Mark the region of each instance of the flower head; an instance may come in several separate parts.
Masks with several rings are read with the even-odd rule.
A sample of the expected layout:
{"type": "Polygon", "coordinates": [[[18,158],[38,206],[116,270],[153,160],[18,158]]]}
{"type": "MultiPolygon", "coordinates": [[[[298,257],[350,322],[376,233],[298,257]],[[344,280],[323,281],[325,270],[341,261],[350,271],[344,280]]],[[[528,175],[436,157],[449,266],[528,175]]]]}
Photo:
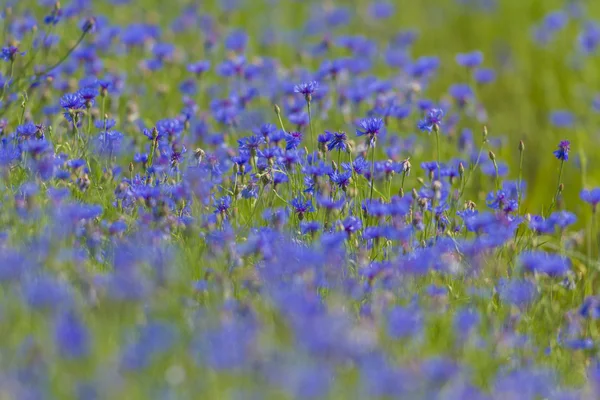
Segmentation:
{"type": "Polygon", "coordinates": [[[214,209],[215,214],[217,214],[226,215],[232,203],[232,198],[227,195],[215,200],[214,207],[215,211],[214,209]]]}
{"type": "Polygon", "coordinates": [[[483,53],[479,51],[474,51],[470,53],[461,53],[456,56],[456,62],[460,65],[469,68],[475,68],[481,65],[483,61],[483,53]]]}
{"type": "Polygon", "coordinates": [[[589,189],[585,189],[580,192],[580,198],[584,201],[590,204],[594,210],[595,210],[597,206],[600,201],[600,188],[589,189]]]}
{"type": "Polygon", "coordinates": [[[83,108],[84,102],[80,94],[78,93],[69,93],[62,96],[60,100],[60,105],[66,110],[64,111],[79,109],[83,108]]]}
{"type": "Polygon", "coordinates": [[[308,81],[310,82],[306,82],[295,85],[294,90],[295,93],[300,93],[304,95],[307,102],[311,102],[312,96],[317,90],[319,85],[318,82],[314,81],[308,81]]]}
{"type": "Polygon", "coordinates": [[[378,134],[383,127],[384,125],[383,119],[379,118],[371,117],[361,120],[359,123],[359,128],[361,129],[356,129],[356,134],[359,136],[367,135],[372,143],[374,139],[378,134]]]}
{"type": "Polygon", "coordinates": [[[444,112],[442,109],[434,108],[429,110],[424,119],[419,122],[417,126],[421,131],[426,132],[424,131],[430,132],[438,130],[442,123],[442,120],[444,116],[444,112]]]}
{"type": "MultiPolygon", "coordinates": [[[[0,58],[5,61],[14,61],[16,57],[19,53],[19,49],[15,46],[10,45],[12,46],[3,47],[0,54],[0,58]]],[[[19,54],[23,55],[26,53],[21,53],[19,54]]]]}
{"type": "Polygon", "coordinates": [[[562,161],[567,161],[569,157],[570,146],[570,142],[566,140],[564,140],[559,143],[558,148],[558,149],[553,152],[556,158],[562,161]]]}
{"type": "Polygon", "coordinates": [[[334,132],[331,137],[330,141],[327,145],[327,149],[330,151],[337,149],[341,151],[346,151],[346,150],[348,146],[347,141],[347,136],[345,132],[334,132]]]}
{"type": "Polygon", "coordinates": [[[305,213],[314,211],[314,208],[312,204],[311,200],[305,200],[301,197],[297,197],[292,199],[290,203],[294,209],[294,213],[297,215],[300,220],[303,220],[305,213]]]}

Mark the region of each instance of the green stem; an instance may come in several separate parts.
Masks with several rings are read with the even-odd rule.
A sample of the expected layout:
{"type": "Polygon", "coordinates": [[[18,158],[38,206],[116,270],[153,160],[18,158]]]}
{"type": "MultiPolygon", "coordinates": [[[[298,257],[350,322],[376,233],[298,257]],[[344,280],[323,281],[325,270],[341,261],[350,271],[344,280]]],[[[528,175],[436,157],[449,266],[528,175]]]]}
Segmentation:
{"type": "Polygon", "coordinates": [[[281,113],[279,111],[275,112],[277,113],[278,118],[281,128],[285,135],[287,132],[285,128],[281,117],[281,113]]]}
{"type": "Polygon", "coordinates": [[[436,140],[437,156],[437,168],[438,178],[440,175],[440,154],[439,135],[439,129],[436,128],[435,131],[436,140]]]}
{"type": "Polygon", "coordinates": [[[1,94],[0,95],[0,100],[1,102],[4,98],[9,82],[12,80],[14,72],[14,60],[11,60],[9,70],[9,74],[5,81],[3,85],[1,94]]]}
{"type": "Polygon", "coordinates": [[[495,186],[497,191],[500,190],[499,176],[499,172],[497,163],[495,159],[493,160],[492,161],[494,166],[495,176],[495,186]]]}
{"type": "Polygon", "coordinates": [[[557,186],[556,192],[554,196],[551,204],[547,212],[547,216],[551,213],[553,208],[557,202],[558,201],[558,197],[560,193],[560,188],[563,169],[564,164],[564,160],[561,160],[558,177],[557,186]]]}
{"type": "Polygon", "coordinates": [[[374,174],[375,154],[375,145],[373,141],[371,141],[371,159],[372,157],[371,171],[370,182],[371,180],[370,195],[370,200],[371,202],[373,197],[374,181],[374,174]]]}
{"type": "Polygon", "coordinates": [[[317,147],[314,137],[313,124],[312,125],[311,106],[311,101],[307,101],[307,106],[309,121],[310,130],[311,134],[311,141],[313,145],[313,149],[316,149],[317,147]]]}
{"type": "Polygon", "coordinates": [[[517,192],[518,192],[518,208],[517,213],[519,216],[520,212],[520,209],[522,197],[522,176],[523,156],[523,150],[520,150],[520,151],[519,174],[517,192]]]}
{"type": "Polygon", "coordinates": [[[50,72],[62,64],[74,51],[81,43],[87,35],[88,31],[83,31],[76,43],[69,49],[65,55],[54,64],[53,65],[34,75],[34,77],[36,80],[40,77],[50,72]]]}

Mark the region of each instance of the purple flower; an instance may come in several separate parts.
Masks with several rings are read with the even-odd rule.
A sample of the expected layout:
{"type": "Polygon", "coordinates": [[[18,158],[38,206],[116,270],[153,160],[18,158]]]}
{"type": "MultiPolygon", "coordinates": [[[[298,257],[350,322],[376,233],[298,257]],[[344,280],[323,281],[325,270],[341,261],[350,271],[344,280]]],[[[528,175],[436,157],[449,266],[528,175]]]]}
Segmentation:
{"type": "Polygon", "coordinates": [[[441,125],[444,114],[443,109],[433,108],[426,114],[425,118],[418,123],[418,128],[423,132],[431,132],[439,129],[441,125]]]}
{"type": "Polygon", "coordinates": [[[210,69],[210,62],[208,61],[199,61],[187,65],[187,69],[189,72],[199,76],[210,69]]]}
{"type": "Polygon", "coordinates": [[[70,359],[77,359],[87,356],[90,350],[90,342],[87,328],[74,311],[67,311],[62,313],[57,317],[55,329],[55,342],[59,353],[63,358],[70,359]]]}
{"type": "Polygon", "coordinates": [[[369,12],[374,19],[385,19],[391,17],[395,10],[394,4],[390,2],[382,1],[377,1],[379,2],[372,3],[369,8],[369,12]]]}
{"type": "Polygon", "coordinates": [[[600,298],[593,296],[587,296],[584,300],[579,310],[579,315],[585,318],[589,318],[595,320],[600,318],[600,298]]]}
{"type": "Polygon", "coordinates": [[[553,277],[566,275],[570,270],[570,263],[568,259],[560,255],[547,253],[542,251],[529,251],[521,253],[519,259],[522,265],[527,270],[533,272],[546,274],[553,277]]]}
{"type": "Polygon", "coordinates": [[[586,189],[583,189],[580,193],[580,198],[591,205],[593,210],[595,211],[598,203],[600,203],[600,188],[595,188],[590,190],[586,189]]]}
{"type": "Polygon", "coordinates": [[[460,65],[469,68],[473,68],[477,67],[481,65],[483,61],[483,53],[479,51],[474,51],[470,53],[461,53],[456,56],[456,62],[460,65]]]}
{"type": "Polygon", "coordinates": [[[451,86],[449,90],[450,94],[456,101],[460,107],[464,107],[474,96],[473,92],[471,88],[468,84],[456,84],[451,86]]]}
{"type": "Polygon", "coordinates": [[[384,125],[384,121],[380,118],[371,117],[361,120],[359,123],[358,129],[356,129],[356,134],[359,136],[367,135],[372,143],[375,137],[377,136],[384,125]]]}
{"type": "Polygon", "coordinates": [[[347,136],[345,132],[334,132],[331,137],[330,141],[327,145],[327,149],[330,151],[337,149],[341,151],[346,151],[347,147],[347,136]]]}
{"type": "Polygon", "coordinates": [[[575,118],[572,112],[565,110],[555,110],[550,115],[550,121],[552,125],[558,128],[569,128],[573,126],[575,122],[575,118]]]}
{"type": "MultiPolygon", "coordinates": [[[[14,60],[19,52],[19,49],[15,46],[8,46],[1,49],[0,58],[5,61],[14,61],[14,60]]],[[[26,54],[23,52],[24,53],[19,53],[22,55],[26,54]]]]}
{"type": "Polygon", "coordinates": [[[225,215],[229,212],[228,211],[231,206],[232,200],[230,196],[224,196],[220,198],[215,200],[214,206],[215,210],[214,212],[217,214],[225,215]]]}
{"type": "Polygon", "coordinates": [[[566,140],[564,140],[559,143],[558,148],[558,149],[553,152],[556,158],[562,161],[567,161],[569,157],[570,146],[570,142],[566,140]]]}
{"type": "Polygon", "coordinates": [[[500,298],[503,302],[517,306],[522,307],[529,305],[537,296],[536,286],[532,282],[525,280],[516,280],[518,279],[509,280],[502,278],[499,283],[497,290],[500,298]]]}
{"type": "Polygon", "coordinates": [[[311,200],[305,200],[301,197],[297,197],[292,199],[290,203],[294,209],[294,212],[298,217],[301,221],[304,217],[304,214],[308,212],[313,212],[314,210],[311,200]]]}
{"type": "Polygon", "coordinates": [[[294,86],[294,92],[303,94],[306,100],[307,101],[311,101],[312,97],[312,96],[317,90],[319,85],[318,82],[314,81],[310,81],[310,82],[301,83],[294,86]]]}
{"type": "Polygon", "coordinates": [[[67,111],[72,110],[82,109],[84,105],[84,102],[82,98],[79,93],[67,93],[61,97],[60,101],[60,105],[67,111]]]}
{"type": "Polygon", "coordinates": [[[478,84],[485,84],[493,82],[496,78],[496,74],[494,70],[485,68],[480,68],[482,69],[477,69],[474,73],[474,78],[478,84]]]}

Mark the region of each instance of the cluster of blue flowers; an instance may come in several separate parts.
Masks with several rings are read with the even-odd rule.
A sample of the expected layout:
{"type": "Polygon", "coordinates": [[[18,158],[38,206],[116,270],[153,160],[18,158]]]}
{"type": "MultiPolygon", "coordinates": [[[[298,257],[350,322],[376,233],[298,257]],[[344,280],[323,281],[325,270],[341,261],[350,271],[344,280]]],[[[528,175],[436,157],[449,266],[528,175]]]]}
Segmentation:
{"type": "MultiPolygon", "coordinates": [[[[277,2],[280,9],[303,7],[311,12],[301,35],[245,30],[233,23],[253,6],[225,0],[214,13],[195,6],[173,6],[178,12],[137,13],[137,1],[10,1],[1,9],[0,114],[0,392],[10,398],[248,398],[591,399],[600,397],[598,262],[599,249],[596,216],[600,187],[574,185],[566,178],[587,165],[575,128],[586,119],[563,109],[550,113],[550,127],[574,142],[563,139],[542,154],[526,141],[493,131],[483,97],[505,70],[479,51],[454,54],[452,60],[411,54],[419,45],[417,30],[385,31],[374,29],[401,12],[392,1],[358,2],[366,7],[364,32],[342,33],[356,16],[352,7],[277,2]],[[525,179],[540,159],[550,168],[543,178],[543,191],[532,196],[525,179]],[[451,63],[463,78],[440,93],[434,90],[443,63],[451,63]],[[299,52],[293,60],[276,52],[281,44],[299,52]],[[137,16],[137,22],[120,18],[121,12],[137,16]]],[[[532,45],[542,52],[577,17],[574,3],[549,13],[533,29],[532,45]]],[[[600,42],[600,27],[587,21],[576,39],[582,58],[594,54],[600,42]]],[[[493,14],[494,1],[461,1],[453,6],[493,14]]]]}

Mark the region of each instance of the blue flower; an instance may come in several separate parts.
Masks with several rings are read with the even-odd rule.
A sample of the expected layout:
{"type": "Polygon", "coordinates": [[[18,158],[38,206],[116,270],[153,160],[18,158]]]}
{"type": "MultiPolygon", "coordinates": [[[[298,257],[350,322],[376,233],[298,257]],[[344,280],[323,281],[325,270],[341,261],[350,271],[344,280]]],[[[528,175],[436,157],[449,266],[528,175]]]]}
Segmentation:
{"type": "Polygon", "coordinates": [[[570,146],[570,142],[566,140],[559,142],[558,149],[553,152],[556,158],[562,161],[567,161],[569,157],[570,146]]]}
{"type": "Polygon", "coordinates": [[[367,135],[370,139],[371,144],[374,139],[380,132],[384,125],[384,121],[380,118],[371,117],[361,120],[357,129],[356,130],[356,135],[361,136],[367,135]]]}
{"type": "Polygon", "coordinates": [[[550,115],[550,121],[552,125],[558,128],[569,128],[573,126],[575,122],[575,118],[573,114],[569,111],[565,110],[555,110],[550,115]]]}
{"type": "Polygon", "coordinates": [[[226,215],[232,203],[232,200],[230,196],[227,195],[215,200],[214,205],[215,210],[214,212],[222,215],[226,215]]]}
{"type": "Polygon", "coordinates": [[[301,221],[304,217],[304,214],[310,212],[314,212],[314,208],[311,200],[309,199],[305,200],[305,199],[301,197],[297,197],[292,199],[290,203],[293,208],[294,213],[295,213],[301,221]]]}
{"type": "Polygon", "coordinates": [[[537,296],[537,290],[535,284],[529,281],[516,279],[508,280],[504,278],[501,278],[498,285],[497,290],[500,298],[503,302],[514,305],[519,307],[523,307],[527,306],[533,302],[537,296]]]}
{"type": "Polygon", "coordinates": [[[486,68],[479,68],[481,69],[477,69],[474,73],[474,78],[478,84],[485,84],[493,82],[496,78],[496,73],[494,70],[486,68]]]}
{"type": "Polygon", "coordinates": [[[187,65],[187,69],[189,72],[199,76],[210,69],[210,61],[200,61],[192,63],[191,63],[187,65]]]}
{"type": "Polygon", "coordinates": [[[564,276],[570,272],[570,263],[568,259],[560,255],[547,253],[542,251],[529,251],[521,253],[519,260],[522,266],[527,270],[531,272],[546,274],[552,277],[564,276]]]}
{"type": "Polygon", "coordinates": [[[424,119],[419,122],[417,126],[421,131],[426,132],[431,132],[437,130],[441,126],[444,115],[444,111],[442,109],[434,108],[429,110],[424,119]]]}
{"type": "Polygon", "coordinates": [[[81,109],[84,107],[84,102],[82,98],[79,93],[69,93],[62,96],[60,100],[60,104],[65,110],[65,111],[81,109]]]}
{"type": "Polygon", "coordinates": [[[478,51],[474,51],[470,53],[463,53],[457,54],[456,59],[457,64],[469,68],[473,68],[477,67],[481,65],[484,57],[482,52],[478,51]]]}
{"type": "Polygon", "coordinates": [[[61,313],[56,319],[55,334],[55,342],[60,356],[67,359],[77,359],[87,356],[90,351],[90,341],[88,331],[85,325],[74,311],[69,310],[61,313]]]}
{"type": "Polygon", "coordinates": [[[450,95],[454,98],[460,107],[464,107],[474,96],[473,92],[471,88],[468,84],[455,84],[450,87],[449,91],[450,95]]]}
{"type": "Polygon", "coordinates": [[[600,188],[595,188],[590,190],[586,189],[583,189],[580,193],[580,198],[584,201],[592,205],[593,210],[595,211],[596,207],[600,201],[600,188]]]}
{"type": "Polygon", "coordinates": [[[345,190],[350,183],[350,179],[352,175],[353,174],[349,171],[343,172],[335,172],[331,174],[331,179],[337,186],[343,190],[345,190]]]}
{"type": "Polygon", "coordinates": [[[310,81],[310,82],[301,83],[294,86],[294,92],[303,94],[305,97],[306,101],[310,101],[312,99],[312,95],[317,91],[319,86],[318,82],[314,81],[310,81]]]}
{"type": "Polygon", "coordinates": [[[238,140],[239,149],[243,150],[248,151],[252,154],[256,152],[260,145],[265,143],[264,137],[257,135],[251,135],[253,136],[246,137],[238,140]]]}
{"type": "Polygon", "coordinates": [[[594,53],[598,47],[600,43],[600,27],[596,23],[588,22],[585,27],[578,37],[578,42],[580,47],[584,53],[589,54],[594,53]]]}
{"type": "MultiPolygon", "coordinates": [[[[8,46],[1,49],[0,58],[1,59],[5,61],[11,61],[11,62],[15,60],[17,54],[19,54],[19,49],[15,46],[8,46]]],[[[25,53],[23,52],[19,55],[24,55],[25,53]]]]}
{"type": "Polygon", "coordinates": [[[345,132],[334,132],[331,137],[330,141],[327,145],[327,150],[332,151],[336,149],[342,151],[346,151],[348,147],[347,142],[347,136],[345,132]]]}
{"type": "Polygon", "coordinates": [[[552,224],[558,226],[561,230],[575,223],[577,219],[575,215],[568,211],[562,211],[552,213],[548,219],[552,224]]]}

